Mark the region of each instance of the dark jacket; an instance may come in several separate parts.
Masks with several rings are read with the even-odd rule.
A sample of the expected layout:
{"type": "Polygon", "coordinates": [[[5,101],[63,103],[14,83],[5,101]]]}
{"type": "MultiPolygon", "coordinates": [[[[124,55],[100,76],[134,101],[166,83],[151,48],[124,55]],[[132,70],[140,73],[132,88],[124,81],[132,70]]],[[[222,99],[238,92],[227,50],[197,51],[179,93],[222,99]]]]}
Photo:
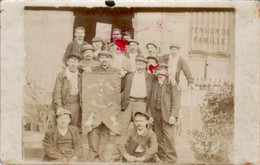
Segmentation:
{"type": "Polygon", "coordinates": [[[94,72],[118,72],[119,74],[120,70],[114,67],[110,66],[109,65],[106,69],[102,68],[99,64],[99,66],[91,67],[93,73],[94,72]]]}
{"type": "Polygon", "coordinates": [[[150,129],[145,130],[144,134],[138,135],[136,128],[134,128],[129,131],[129,132],[127,140],[125,143],[126,144],[118,144],[117,147],[119,151],[119,152],[122,156],[127,153],[130,155],[137,157],[141,157],[143,156],[145,157],[145,161],[149,161],[155,154],[157,152],[158,146],[157,138],[154,132],[150,129]],[[138,146],[139,146],[142,151],[143,149],[143,152],[138,152],[134,151],[136,150],[138,146]]]}
{"type": "MultiPolygon", "coordinates": [[[[179,113],[181,104],[180,97],[177,85],[173,86],[172,85],[168,83],[168,79],[166,78],[165,77],[164,83],[162,87],[161,102],[161,108],[162,114],[164,121],[168,123],[169,121],[169,117],[172,116],[179,117],[179,113]]],[[[156,103],[157,89],[159,85],[158,79],[155,79],[152,84],[151,99],[150,104],[148,112],[154,119],[155,117],[155,109],[156,103]]]]}
{"type": "MultiPolygon", "coordinates": [[[[121,104],[121,108],[124,110],[128,107],[130,98],[130,95],[132,83],[135,72],[133,72],[125,76],[124,80],[123,81],[122,86],[123,94],[121,104]]],[[[147,99],[147,107],[148,107],[150,99],[149,97],[151,92],[152,84],[153,80],[157,77],[155,75],[145,72],[146,79],[146,83],[147,99]]]]}
{"type": "MultiPolygon", "coordinates": [[[[45,137],[43,141],[43,147],[45,154],[43,158],[45,161],[57,160],[61,159],[65,157],[61,152],[57,144],[58,144],[57,139],[59,131],[57,127],[52,128],[54,129],[49,130],[46,132],[45,137]]],[[[68,130],[71,134],[72,136],[73,148],[74,152],[73,156],[78,157],[80,157],[82,153],[83,150],[82,143],[78,130],[78,128],[71,125],[69,125],[68,130]]]]}
{"type": "MultiPolygon", "coordinates": [[[[189,84],[193,83],[193,79],[194,80],[192,76],[191,72],[187,63],[181,56],[179,56],[179,60],[177,64],[177,67],[175,77],[177,84],[179,84],[180,71],[181,72],[182,70],[188,82],[188,84],[189,84]]],[[[161,62],[168,63],[169,61],[169,56],[171,55],[167,54],[166,55],[160,56],[159,61],[161,62]]]]}
{"type": "MultiPolygon", "coordinates": [[[[53,93],[53,103],[55,110],[59,107],[61,107],[65,106],[69,97],[71,89],[71,82],[67,79],[66,70],[63,70],[63,71],[59,73],[56,79],[56,80],[53,93]]],[[[79,95],[80,100],[81,98],[81,88],[82,90],[81,81],[81,77],[79,73],[78,77],[78,81],[79,95]]]]}

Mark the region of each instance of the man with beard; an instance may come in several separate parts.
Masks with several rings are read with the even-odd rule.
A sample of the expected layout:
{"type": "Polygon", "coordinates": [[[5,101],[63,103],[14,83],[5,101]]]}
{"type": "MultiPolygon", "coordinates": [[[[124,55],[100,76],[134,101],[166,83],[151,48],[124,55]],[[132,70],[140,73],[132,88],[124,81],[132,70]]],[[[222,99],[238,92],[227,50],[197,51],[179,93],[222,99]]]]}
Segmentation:
{"type": "Polygon", "coordinates": [[[84,41],[85,33],[85,28],[81,27],[77,27],[75,30],[75,37],[74,41],[70,42],[67,47],[64,55],[63,60],[64,64],[66,64],[66,60],[68,55],[73,52],[76,52],[81,55],[81,59],[82,57],[82,50],[84,46],[88,44],[88,43],[84,41]]]}
{"type": "Polygon", "coordinates": [[[184,59],[179,55],[179,52],[181,47],[177,44],[172,44],[168,47],[170,48],[170,54],[165,54],[167,55],[160,56],[160,61],[164,63],[168,64],[169,68],[168,69],[169,78],[170,82],[174,85],[179,84],[179,81],[180,73],[182,70],[184,74],[188,83],[189,87],[192,89],[194,88],[193,79],[191,72],[188,65],[184,59]]]}
{"type": "Polygon", "coordinates": [[[83,72],[84,70],[84,68],[88,67],[92,67],[99,66],[100,64],[100,62],[96,60],[93,59],[94,53],[93,51],[95,50],[93,49],[92,45],[85,45],[83,48],[83,60],[81,60],[79,64],[79,68],[80,72],[83,72]]]}
{"type": "Polygon", "coordinates": [[[147,128],[148,121],[149,117],[145,112],[137,111],[134,115],[134,128],[130,130],[126,141],[123,146],[119,144],[118,147],[117,145],[119,151],[123,158],[123,161],[132,162],[148,162],[150,163],[155,162],[155,155],[157,151],[158,146],[157,139],[155,134],[152,130],[147,128]]]}
{"type": "Polygon", "coordinates": [[[175,125],[177,121],[179,116],[180,106],[180,97],[177,85],[173,86],[168,80],[167,73],[167,69],[168,65],[164,63],[160,63],[156,70],[157,79],[153,81],[152,88],[150,105],[148,111],[151,116],[150,119],[150,123],[154,123],[154,130],[157,136],[159,146],[157,154],[161,161],[161,162],[174,163],[177,161],[177,155],[175,147],[174,135],[175,129],[175,125]]]}
{"type": "Polygon", "coordinates": [[[82,145],[79,133],[77,128],[69,124],[71,121],[71,113],[68,109],[59,108],[56,113],[56,117],[57,125],[53,129],[49,130],[46,132],[45,137],[43,141],[43,147],[45,154],[43,160],[45,161],[68,162],[74,162],[78,160],[82,155],[82,145]]]}
{"type": "Polygon", "coordinates": [[[94,57],[92,57],[96,60],[98,60],[98,55],[102,49],[102,48],[104,45],[103,39],[99,37],[95,37],[92,39],[92,43],[94,50],[94,57]]]}
{"type": "Polygon", "coordinates": [[[129,40],[129,45],[128,49],[129,47],[129,52],[126,53],[126,57],[128,57],[129,58],[132,70],[133,71],[135,71],[136,67],[136,63],[135,60],[137,56],[144,56],[140,54],[142,53],[138,51],[138,48],[139,42],[132,40],[130,42],[129,40]]]}
{"type": "Polygon", "coordinates": [[[153,43],[148,43],[147,42],[146,47],[148,54],[148,56],[158,56],[159,54],[158,55],[159,51],[158,49],[159,49],[157,45],[153,43]]]}
{"type": "MultiPolygon", "coordinates": [[[[118,124],[116,116],[111,116],[114,114],[107,114],[105,110],[104,113],[106,114],[101,114],[93,112],[92,112],[85,125],[90,131],[89,133],[88,131],[88,139],[90,151],[90,157],[91,161],[95,161],[99,162],[100,161],[102,162],[107,161],[105,155],[106,151],[105,150],[107,145],[111,139],[113,139],[112,135],[117,136],[120,134],[120,128],[117,126],[118,124]],[[108,120],[114,123],[116,123],[115,126],[109,125],[106,121],[108,120]]],[[[99,53],[99,57],[100,65],[95,67],[91,67],[90,70],[86,70],[89,72],[93,71],[92,72],[101,73],[108,72],[106,73],[116,72],[120,73],[121,72],[117,69],[111,66],[111,61],[113,57],[113,56],[110,52],[106,51],[102,51],[99,53]]]]}
{"type": "Polygon", "coordinates": [[[67,65],[66,69],[59,73],[56,80],[54,89],[53,94],[53,104],[55,109],[57,110],[57,109],[62,107],[67,109],[71,111],[71,124],[75,126],[79,125],[80,105],[81,84],[81,77],[79,73],[77,67],[78,69],[79,62],[81,59],[81,55],[76,52],[73,52],[67,56],[67,62],[66,60],[67,65]]]}
{"type": "Polygon", "coordinates": [[[112,35],[112,39],[111,43],[115,43],[115,41],[123,39],[122,38],[121,30],[117,28],[115,28],[114,30],[113,28],[112,35]]]}
{"type": "Polygon", "coordinates": [[[136,62],[136,71],[133,72],[125,76],[124,80],[122,84],[123,92],[122,101],[121,105],[122,111],[121,123],[122,133],[123,136],[126,136],[130,122],[132,118],[132,115],[138,110],[147,111],[147,106],[149,105],[150,95],[152,83],[155,77],[155,75],[150,74],[145,71],[147,60],[142,56],[137,56],[135,60],[136,62]]]}

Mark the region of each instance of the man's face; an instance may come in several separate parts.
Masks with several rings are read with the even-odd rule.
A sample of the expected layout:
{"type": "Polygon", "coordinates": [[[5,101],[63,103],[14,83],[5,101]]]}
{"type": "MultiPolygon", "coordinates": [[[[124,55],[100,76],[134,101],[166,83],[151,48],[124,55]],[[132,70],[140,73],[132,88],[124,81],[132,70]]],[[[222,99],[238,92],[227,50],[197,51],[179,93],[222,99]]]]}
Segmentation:
{"type": "Polygon", "coordinates": [[[170,53],[172,57],[176,57],[177,53],[178,55],[179,49],[175,47],[174,48],[173,46],[170,50],[170,53]]]}
{"type": "Polygon", "coordinates": [[[155,60],[150,58],[151,59],[148,59],[147,67],[148,66],[149,67],[151,65],[155,67],[157,64],[155,60]]]}
{"type": "Polygon", "coordinates": [[[97,41],[99,42],[93,42],[92,44],[95,50],[100,50],[102,48],[103,44],[101,41],[97,41]]]}
{"type": "Polygon", "coordinates": [[[122,36],[120,31],[118,30],[116,30],[112,32],[112,37],[113,41],[120,40],[121,40],[122,36]]]}
{"type": "Polygon", "coordinates": [[[146,63],[145,63],[141,61],[136,61],[136,68],[137,72],[141,73],[142,72],[144,71],[146,67],[146,63]]]}
{"type": "Polygon", "coordinates": [[[149,44],[147,47],[147,50],[150,56],[155,56],[157,52],[157,50],[153,45],[149,44]]]}
{"type": "Polygon", "coordinates": [[[110,66],[111,58],[109,56],[105,55],[101,55],[99,58],[99,60],[101,64],[101,66],[104,68],[108,68],[106,67],[110,66]]]}
{"type": "Polygon", "coordinates": [[[72,57],[68,59],[67,62],[68,67],[71,72],[76,72],[77,70],[78,65],[79,67],[79,59],[75,57],[72,57]]]}
{"type": "Polygon", "coordinates": [[[65,115],[58,116],[57,121],[57,126],[61,128],[67,128],[71,120],[70,116],[67,114],[63,114],[65,115]]]}
{"type": "Polygon", "coordinates": [[[94,54],[92,50],[86,50],[83,54],[84,59],[89,60],[93,59],[94,54]]]}
{"type": "Polygon", "coordinates": [[[131,37],[129,36],[125,36],[122,38],[128,41],[132,40],[131,39],[131,37]]]}
{"type": "Polygon", "coordinates": [[[75,32],[75,38],[78,40],[84,40],[85,34],[84,30],[80,29],[77,29],[75,32]]]}
{"type": "Polygon", "coordinates": [[[158,77],[159,78],[165,77],[167,73],[168,70],[164,67],[158,67],[156,70],[156,74],[158,77]]]}
{"type": "Polygon", "coordinates": [[[129,48],[132,53],[136,53],[137,52],[138,46],[136,43],[132,42],[129,44],[129,48]]]}
{"type": "Polygon", "coordinates": [[[141,130],[145,129],[147,124],[148,124],[148,121],[146,117],[142,115],[137,114],[135,117],[134,123],[136,128],[139,130],[141,130]]]}

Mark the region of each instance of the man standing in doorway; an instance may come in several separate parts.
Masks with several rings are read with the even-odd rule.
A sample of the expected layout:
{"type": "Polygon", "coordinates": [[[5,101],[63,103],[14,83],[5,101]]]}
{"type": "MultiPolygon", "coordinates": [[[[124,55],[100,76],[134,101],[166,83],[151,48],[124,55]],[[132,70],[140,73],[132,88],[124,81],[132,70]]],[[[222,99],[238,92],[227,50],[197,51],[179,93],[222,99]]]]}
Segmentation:
{"type": "Polygon", "coordinates": [[[74,36],[75,35],[74,41],[70,42],[67,47],[64,55],[63,60],[64,64],[66,64],[66,60],[68,55],[73,52],[78,52],[76,53],[80,54],[81,58],[83,58],[82,55],[82,51],[84,46],[88,44],[85,40],[84,42],[85,32],[85,28],[81,27],[77,27],[75,30],[74,36]]]}

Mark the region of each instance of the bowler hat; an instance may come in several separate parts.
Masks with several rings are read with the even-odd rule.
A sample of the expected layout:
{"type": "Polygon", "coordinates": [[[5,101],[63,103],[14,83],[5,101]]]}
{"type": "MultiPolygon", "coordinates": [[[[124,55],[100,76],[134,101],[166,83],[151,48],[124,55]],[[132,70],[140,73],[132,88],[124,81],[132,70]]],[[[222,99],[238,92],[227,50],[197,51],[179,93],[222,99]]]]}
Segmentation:
{"type": "Polygon", "coordinates": [[[82,58],[82,56],[77,52],[71,52],[67,57],[66,59],[71,59],[69,58],[75,57],[79,59],[80,61],[82,58]]]}
{"type": "Polygon", "coordinates": [[[113,54],[108,51],[104,50],[105,51],[100,51],[98,55],[100,57],[101,55],[110,56],[108,57],[113,58],[113,54]]]}
{"type": "Polygon", "coordinates": [[[149,42],[151,43],[147,43],[146,45],[146,49],[148,49],[148,45],[153,45],[157,50],[158,46],[156,44],[149,42]]]}
{"type": "Polygon", "coordinates": [[[144,56],[139,55],[135,57],[137,58],[135,60],[136,62],[139,61],[146,63],[147,63],[149,62],[145,59],[147,58],[144,58],[144,56]]]}
{"type": "Polygon", "coordinates": [[[147,61],[149,59],[154,59],[156,62],[157,64],[159,62],[158,58],[155,56],[150,56],[146,57],[147,61]]]}
{"type": "Polygon", "coordinates": [[[173,43],[171,44],[170,44],[169,48],[171,49],[173,47],[180,49],[182,47],[180,45],[173,43]]]}
{"type": "Polygon", "coordinates": [[[145,112],[140,111],[136,111],[134,114],[134,118],[137,114],[140,114],[144,116],[149,120],[149,115],[145,112]]]}

